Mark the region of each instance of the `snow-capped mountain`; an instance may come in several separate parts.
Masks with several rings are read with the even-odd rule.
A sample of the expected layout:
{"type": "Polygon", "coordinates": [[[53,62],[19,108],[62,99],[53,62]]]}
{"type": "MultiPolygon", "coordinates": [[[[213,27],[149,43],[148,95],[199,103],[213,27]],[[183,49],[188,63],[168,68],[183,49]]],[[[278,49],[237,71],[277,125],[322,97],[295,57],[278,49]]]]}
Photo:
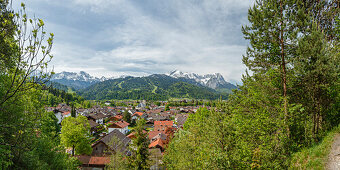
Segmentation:
{"type": "Polygon", "coordinates": [[[206,86],[214,89],[225,88],[232,89],[237,88],[236,86],[232,84],[225,81],[223,77],[220,73],[210,74],[203,75],[199,75],[195,73],[188,73],[182,72],[178,70],[174,70],[167,74],[168,76],[176,78],[183,78],[195,80],[198,83],[204,86],[206,86]]]}
{"type": "Polygon", "coordinates": [[[63,71],[64,72],[54,74],[51,78],[52,83],[53,82],[57,82],[64,85],[69,86],[75,89],[82,89],[99,82],[105,81],[114,78],[108,78],[103,76],[100,78],[92,76],[89,74],[83,71],[81,71],[78,73],[73,72],[69,72],[63,71]]]}
{"type": "Polygon", "coordinates": [[[107,78],[103,76],[102,78],[99,78],[92,76],[89,74],[83,71],[78,72],[80,73],[71,72],[67,72],[63,71],[64,72],[54,74],[51,79],[52,80],[58,80],[63,79],[72,80],[76,81],[76,80],[80,81],[95,82],[107,80],[107,78]]]}
{"type": "MultiPolygon", "coordinates": [[[[222,75],[218,73],[212,74],[200,75],[193,73],[184,73],[180,71],[176,70],[165,75],[173,78],[180,79],[185,82],[192,84],[201,86],[205,86],[222,92],[231,92],[231,88],[232,89],[238,88],[232,84],[225,81],[222,75]]],[[[123,75],[118,77],[112,77],[108,78],[103,76],[101,78],[95,77],[83,71],[77,73],[73,72],[69,72],[63,71],[64,72],[54,74],[51,79],[51,82],[56,82],[65,85],[74,89],[75,90],[85,89],[86,88],[97,83],[113,79],[125,78],[130,76],[123,75]]]]}

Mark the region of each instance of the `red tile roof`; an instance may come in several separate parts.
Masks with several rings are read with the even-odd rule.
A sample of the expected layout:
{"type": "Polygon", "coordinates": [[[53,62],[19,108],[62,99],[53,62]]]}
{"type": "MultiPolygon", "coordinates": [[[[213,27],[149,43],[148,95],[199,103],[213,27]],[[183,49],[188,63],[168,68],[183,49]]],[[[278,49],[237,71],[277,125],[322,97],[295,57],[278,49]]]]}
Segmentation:
{"type": "Polygon", "coordinates": [[[71,113],[70,111],[66,111],[68,112],[63,112],[63,115],[67,115],[71,113]]]}
{"type": "Polygon", "coordinates": [[[141,116],[145,113],[139,112],[135,112],[133,115],[133,116],[137,115],[140,116],[141,116]]]}
{"type": "Polygon", "coordinates": [[[117,115],[113,117],[116,118],[118,120],[123,119],[123,116],[121,115],[117,115]]]}
{"type": "Polygon", "coordinates": [[[98,157],[92,156],[89,162],[89,165],[105,165],[110,163],[110,157],[98,157]]]}
{"type": "Polygon", "coordinates": [[[154,148],[152,147],[161,146],[159,147],[164,148],[164,145],[161,139],[159,138],[153,142],[149,144],[149,148],[154,148]]]}
{"type": "Polygon", "coordinates": [[[109,122],[113,124],[109,125],[109,127],[114,127],[123,128],[129,125],[131,125],[123,120],[119,120],[121,121],[113,122],[109,122]]]}
{"type": "Polygon", "coordinates": [[[155,120],[154,125],[164,125],[170,127],[174,126],[173,125],[173,121],[156,121],[155,120]]]}

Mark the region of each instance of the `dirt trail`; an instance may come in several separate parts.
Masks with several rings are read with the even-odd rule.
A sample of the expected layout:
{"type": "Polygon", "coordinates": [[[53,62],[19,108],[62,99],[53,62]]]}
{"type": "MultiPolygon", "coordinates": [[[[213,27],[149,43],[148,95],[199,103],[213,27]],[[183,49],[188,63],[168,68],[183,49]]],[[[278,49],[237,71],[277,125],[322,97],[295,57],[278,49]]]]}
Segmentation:
{"type": "Polygon", "coordinates": [[[340,134],[336,134],[338,135],[335,135],[333,144],[332,145],[331,151],[328,158],[328,162],[326,168],[326,169],[331,170],[340,170],[340,134]]]}

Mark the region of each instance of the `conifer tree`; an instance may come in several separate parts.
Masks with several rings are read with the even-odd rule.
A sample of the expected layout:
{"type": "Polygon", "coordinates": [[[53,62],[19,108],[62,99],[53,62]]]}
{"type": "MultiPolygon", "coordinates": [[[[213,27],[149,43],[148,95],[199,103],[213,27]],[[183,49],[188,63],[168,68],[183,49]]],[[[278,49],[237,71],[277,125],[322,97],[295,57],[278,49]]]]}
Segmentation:
{"type": "Polygon", "coordinates": [[[246,40],[250,40],[250,47],[248,47],[247,52],[243,59],[244,64],[255,74],[263,74],[271,70],[277,70],[281,79],[281,87],[279,87],[282,95],[283,101],[284,120],[288,136],[289,136],[288,109],[288,100],[287,91],[288,79],[287,75],[288,70],[287,65],[290,61],[292,57],[290,50],[291,43],[295,41],[297,33],[296,30],[291,28],[293,23],[291,21],[290,11],[294,2],[287,0],[258,0],[253,7],[249,9],[248,19],[251,25],[242,27],[242,30],[246,40]]]}

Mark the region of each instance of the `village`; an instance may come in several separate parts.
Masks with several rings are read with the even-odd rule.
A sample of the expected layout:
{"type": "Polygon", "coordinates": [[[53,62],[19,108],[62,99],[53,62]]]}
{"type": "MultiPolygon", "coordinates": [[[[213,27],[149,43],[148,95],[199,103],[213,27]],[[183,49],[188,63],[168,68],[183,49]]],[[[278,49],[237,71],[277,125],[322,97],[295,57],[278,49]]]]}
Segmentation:
{"type": "MultiPolygon", "coordinates": [[[[88,109],[80,108],[75,108],[75,117],[80,116],[85,116],[87,119],[90,126],[90,132],[92,141],[91,145],[92,149],[92,153],[89,155],[75,155],[82,164],[82,169],[88,169],[99,168],[103,169],[106,165],[110,163],[110,156],[118,151],[122,152],[127,156],[131,155],[129,149],[129,145],[134,137],[133,129],[136,123],[139,119],[143,119],[147,122],[143,132],[147,134],[150,143],[148,147],[152,164],[151,169],[159,169],[162,162],[162,156],[173,136],[176,132],[182,128],[189,115],[196,112],[201,106],[169,106],[164,101],[162,105],[149,104],[148,106],[145,102],[140,102],[136,107],[128,104],[132,102],[126,102],[126,106],[111,106],[111,102],[106,102],[104,107],[98,105],[88,109]],[[112,141],[120,144],[112,145],[112,141]]],[[[54,107],[46,107],[47,111],[53,112],[58,120],[59,125],[65,118],[70,116],[73,108],[65,103],[61,103],[54,107]]],[[[72,155],[72,148],[67,148],[66,152],[72,155]]],[[[209,110],[210,106],[206,106],[209,110]]]]}

